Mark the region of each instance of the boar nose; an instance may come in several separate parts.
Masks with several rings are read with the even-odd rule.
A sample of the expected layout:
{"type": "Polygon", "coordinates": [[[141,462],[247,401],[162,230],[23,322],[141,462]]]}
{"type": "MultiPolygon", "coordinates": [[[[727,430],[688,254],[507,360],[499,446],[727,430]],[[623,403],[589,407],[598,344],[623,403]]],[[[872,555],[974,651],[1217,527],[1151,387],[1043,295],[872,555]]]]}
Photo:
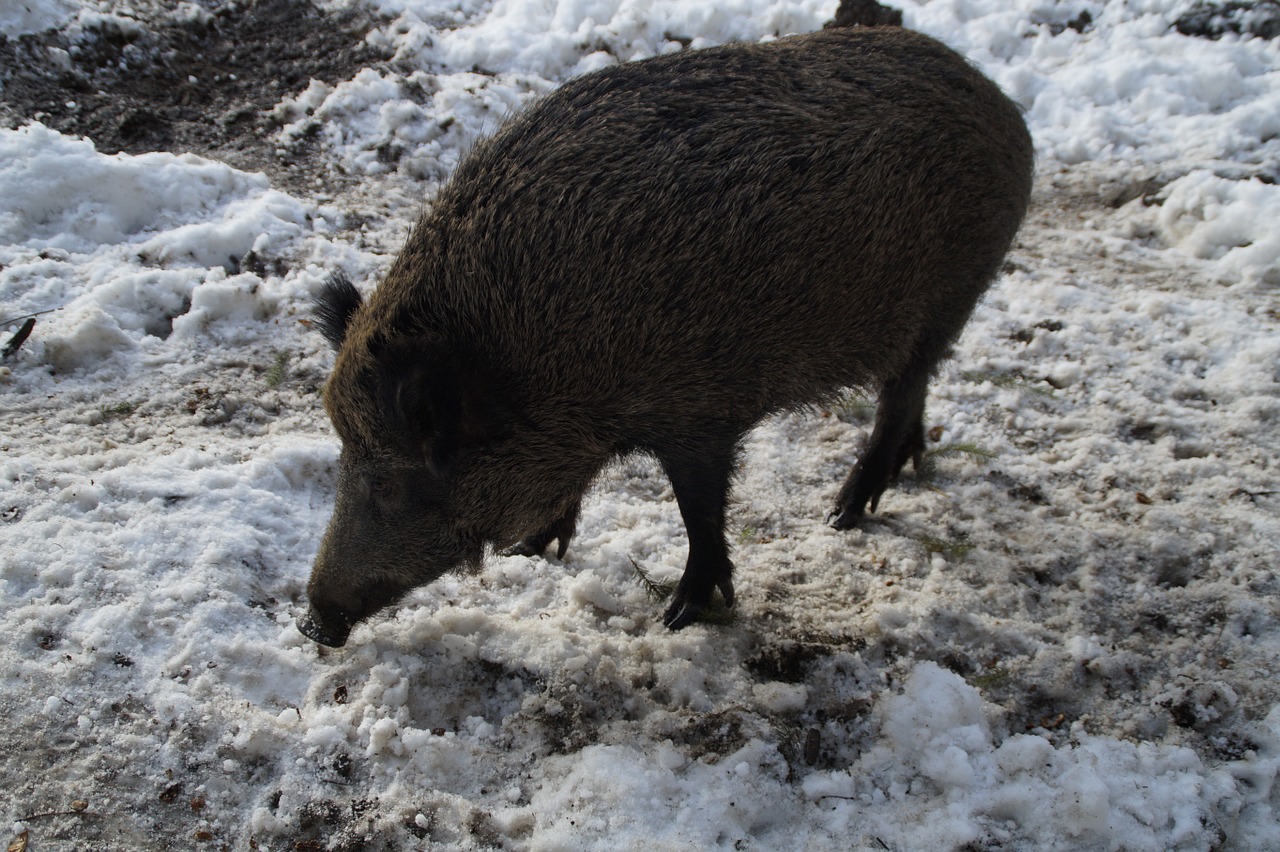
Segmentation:
{"type": "Polygon", "coordinates": [[[297,627],[300,633],[310,639],[322,645],[335,648],[344,646],[352,627],[344,621],[336,623],[332,620],[327,620],[321,616],[313,605],[302,618],[297,621],[297,627]]]}

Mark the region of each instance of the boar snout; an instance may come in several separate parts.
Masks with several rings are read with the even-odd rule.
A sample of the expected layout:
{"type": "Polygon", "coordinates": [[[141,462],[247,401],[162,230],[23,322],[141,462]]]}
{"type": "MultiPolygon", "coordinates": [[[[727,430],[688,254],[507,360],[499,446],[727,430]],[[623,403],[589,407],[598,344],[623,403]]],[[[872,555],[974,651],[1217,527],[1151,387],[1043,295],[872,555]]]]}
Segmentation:
{"type": "Polygon", "coordinates": [[[355,626],[399,600],[417,584],[413,583],[366,582],[358,588],[347,588],[330,577],[327,583],[311,583],[308,589],[309,609],[305,616],[298,620],[297,627],[303,635],[329,647],[341,647],[355,626]]]}
{"type": "Polygon", "coordinates": [[[342,647],[346,642],[353,625],[350,621],[341,614],[325,616],[312,605],[304,616],[297,621],[297,628],[302,635],[322,645],[335,648],[342,647]]]}
{"type": "Polygon", "coordinates": [[[300,633],[330,648],[343,646],[354,627],[402,599],[409,592],[438,578],[448,570],[478,565],[484,552],[480,542],[451,527],[442,514],[435,495],[440,487],[438,481],[423,468],[397,466],[379,467],[346,459],[340,462],[338,498],[334,514],[320,545],[306,590],[309,610],[297,623],[300,633]]]}
{"type": "Polygon", "coordinates": [[[345,594],[332,579],[327,583],[310,582],[307,592],[309,605],[307,613],[297,620],[297,629],[305,636],[322,645],[336,648],[344,645],[352,629],[382,607],[369,604],[360,594],[345,594]]]}

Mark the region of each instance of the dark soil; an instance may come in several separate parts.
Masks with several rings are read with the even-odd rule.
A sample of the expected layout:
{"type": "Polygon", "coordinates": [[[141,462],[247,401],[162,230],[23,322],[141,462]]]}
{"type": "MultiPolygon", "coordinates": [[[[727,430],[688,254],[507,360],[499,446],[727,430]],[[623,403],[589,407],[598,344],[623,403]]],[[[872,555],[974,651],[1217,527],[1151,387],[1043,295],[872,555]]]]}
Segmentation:
{"type": "MultiPolygon", "coordinates": [[[[279,185],[315,187],[316,165],[314,146],[296,145],[279,152],[273,138],[277,125],[270,113],[277,103],[306,89],[312,78],[331,84],[349,80],[360,69],[382,59],[362,39],[372,22],[353,12],[322,13],[305,0],[217,0],[203,20],[178,20],[170,14],[178,5],[177,0],[164,0],[150,9],[153,20],[137,13],[138,28],[107,25],[71,40],[63,30],[9,39],[0,34],[0,126],[17,127],[36,120],[65,134],[88,137],[103,153],[192,152],[218,159],[242,169],[266,171],[279,185]],[[59,63],[56,48],[67,52],[69,63],[59,63]]],[[[327,180],[341,178],[324,169],[327,180]]]]}
{"type": "Polygon", "coordinates": [[[1280,37],[1280,3],[1275,0],[1253,0],[1249,2],[1198,2],[1175,21],[1175,28],[1184,35],[1217,39],[1227,34],[1246,35],[1269,39],[1280,37]]]}

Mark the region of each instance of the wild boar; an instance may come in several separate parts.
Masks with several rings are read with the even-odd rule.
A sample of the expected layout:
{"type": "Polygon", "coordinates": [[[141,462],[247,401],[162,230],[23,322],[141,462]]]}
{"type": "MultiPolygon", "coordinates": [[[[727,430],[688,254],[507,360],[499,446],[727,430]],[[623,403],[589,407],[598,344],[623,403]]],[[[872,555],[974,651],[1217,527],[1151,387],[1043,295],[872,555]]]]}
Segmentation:
{"type": "Polygon", "coordinates": [[[662,620],[671,630],[687,626],[720,593],[733,604],[732,565],[724,534],[726,501],[740,443],[752,427],[771,413],[824,403],[850,387],[880,393],[874,432],[836,499],[834,526],[851,528],[924,444],[923,411],[928,381],[998,270],[1026,211],[1033,173],[1033,146],[1019,109],[961,56],[930,37],[893,27],[829,30],[763,43],[713,47],[619,65],[569,81],[474,148],[417,222],[398,258],[367,302],[345,277],[334,276],[318,296],[318,325],[338,352],[323,402],[342,443],[336,505],[307,586],[310,608],[298,627],[324,645],[341,646],[355,624],[447,571],[479,565],[486,546],[565,555],[583,495],[606,463],[633,452],[653,455],[670,480],[689,538],[686,568],[662,620]]]}

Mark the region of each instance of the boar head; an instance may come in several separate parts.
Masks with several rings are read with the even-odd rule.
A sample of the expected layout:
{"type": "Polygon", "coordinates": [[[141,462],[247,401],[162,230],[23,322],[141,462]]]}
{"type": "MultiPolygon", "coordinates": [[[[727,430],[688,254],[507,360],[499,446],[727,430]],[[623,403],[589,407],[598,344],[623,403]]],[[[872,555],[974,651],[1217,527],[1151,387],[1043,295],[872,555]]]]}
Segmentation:
{"type": "Polygon", "coordinates": [[[333,276],[317,296],[317,325],[339,354],[324,393],[325,408],[342,441],[335,509],[318,551],[307,589],[309,612],[297,623],[301,632],[318,643],[334,647],[343,645],[354,625],[452,569],[479,566],[485,540],[494,536],[480,533],[481,518],[458,510],[458,484],[477,448],[498,444],[506,414],[470,390],[485,385],[442,346],[393,331],[366,315],[361,295],[345,277],[333,276]]]}

